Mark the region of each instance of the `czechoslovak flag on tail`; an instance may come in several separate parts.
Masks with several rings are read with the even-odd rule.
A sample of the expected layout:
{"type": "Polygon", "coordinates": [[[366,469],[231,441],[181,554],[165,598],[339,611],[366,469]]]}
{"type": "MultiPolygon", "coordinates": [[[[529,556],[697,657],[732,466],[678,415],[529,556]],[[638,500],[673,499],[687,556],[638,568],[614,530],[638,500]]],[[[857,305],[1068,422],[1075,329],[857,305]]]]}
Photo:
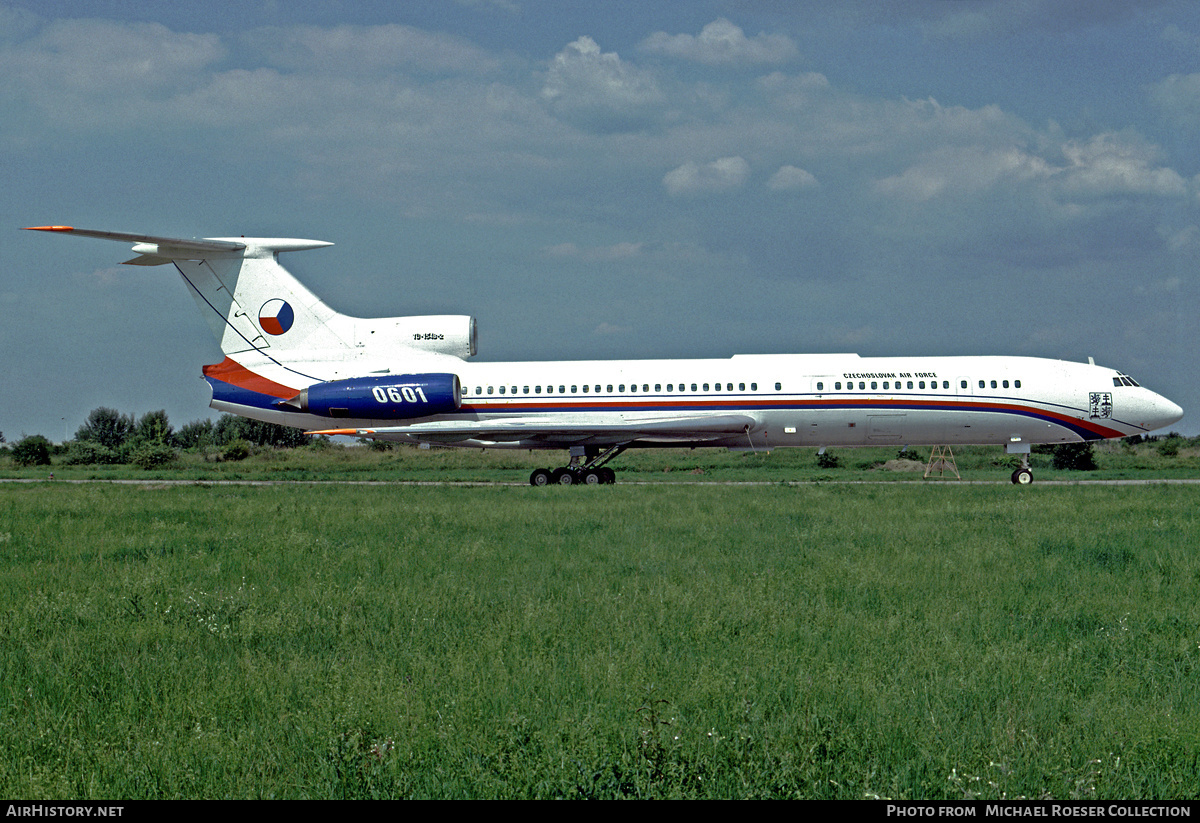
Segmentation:
{"type": "Polygon", "coordinates": [[[294,321],[294,313],[292,307],[284,300],[276,298],[265,302],[259,311],[259,322],[262,329],[269,334],[277,336],[285,333],[290,329],[294,321]]]}

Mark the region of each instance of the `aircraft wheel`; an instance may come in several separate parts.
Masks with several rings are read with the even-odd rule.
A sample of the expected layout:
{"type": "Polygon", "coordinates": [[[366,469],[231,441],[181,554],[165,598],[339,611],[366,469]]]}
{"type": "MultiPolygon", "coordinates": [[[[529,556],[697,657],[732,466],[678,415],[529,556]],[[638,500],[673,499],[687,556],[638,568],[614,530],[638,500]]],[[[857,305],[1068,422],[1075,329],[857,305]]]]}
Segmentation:
{"type": "Polygon", "coordinates": [[[551,482],[555,484],[567,486],[574,484],[576,481],[575,473],[570,469],[564,467],[554,470],[551,476],[551,482]]]}
{"type": "Polygon", "coordinates": [[[585,470],[578,480],[584,485],[599,485],[605,482],[602,475],[602,470],[585,470]]]}
{"type": "Polygon", "coordinates": [[[1012,483],[1019,485],[1030,485],[1033,481],[1033,475],[1031,470],[1027,468],[1019,468],[1012,473],[1012,483]]]}
{"type": "Polygon", "coordinates": [[[530,484],[533,486],[546,486],[551,483],[552,477],[550,470],[538,468],[534,470],[530,476],[530,484]]]}
{"type": "Polygon", "coordinates": [[[607,484],[614,484],[616,479],[615,471],[613,469],[606,467],[602,467],[599,471],[602,476],[602,483],[607,484]]]}

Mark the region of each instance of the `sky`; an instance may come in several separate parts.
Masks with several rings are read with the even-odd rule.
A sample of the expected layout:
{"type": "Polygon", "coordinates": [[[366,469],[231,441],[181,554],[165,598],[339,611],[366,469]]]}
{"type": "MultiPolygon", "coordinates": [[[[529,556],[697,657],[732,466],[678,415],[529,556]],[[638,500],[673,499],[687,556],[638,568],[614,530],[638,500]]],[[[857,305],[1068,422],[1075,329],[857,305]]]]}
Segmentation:
{"type": "Polygon", "coordinates": [[[175,426],[214,416],[200,368],[223,357],[174,268],[121,266],[132,254],[121,244],[18,230],[45,224],[184,237],[275,236],[333,241],[330,248],[284,255],[283,264],[335,309],[356,316],[471,314],[479,320],[479,360],[724,357],[739,353],[856,352],[864,356],[1012,354],[1095,362],[1117,368],[1185,407],[1178,432],[1200,434],[1200,387],[1195,360],[1200,318],[1200,3],[1165,0],[1025,0],[562,2],[507,0],[376,2],[130,2],[126,0],[0,0],[0,428],[9,442],[29,434],[71,438],[92,409],[105,405],[136,416],[163,408],[175,426]]]}

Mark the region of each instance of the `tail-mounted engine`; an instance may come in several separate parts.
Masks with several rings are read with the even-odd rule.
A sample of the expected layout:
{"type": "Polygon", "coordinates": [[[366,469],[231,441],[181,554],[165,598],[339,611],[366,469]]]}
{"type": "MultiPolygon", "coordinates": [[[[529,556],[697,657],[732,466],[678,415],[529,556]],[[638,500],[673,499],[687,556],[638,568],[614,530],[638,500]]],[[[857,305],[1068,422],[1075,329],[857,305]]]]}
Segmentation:
{"type": "Polygon", "coordinates": [[[357,345],[367,348],[401,346],[425,351],[451,355],[463,359],[475,356],[477,349],[477,331],[475,318],[468,316],[445,315],[433,315],[355,320],[355,334],[357,345]]]}
{"type": "Polygon", "coordinates": [[[454,412],[461,407],[460,381],[457,375],[441,373],[428,374],[394,375],[345,379],[315,384],[303,390],[291,399],[279,401],[278,405],[325,417],[388,420],[409,419],[454,412]]]}

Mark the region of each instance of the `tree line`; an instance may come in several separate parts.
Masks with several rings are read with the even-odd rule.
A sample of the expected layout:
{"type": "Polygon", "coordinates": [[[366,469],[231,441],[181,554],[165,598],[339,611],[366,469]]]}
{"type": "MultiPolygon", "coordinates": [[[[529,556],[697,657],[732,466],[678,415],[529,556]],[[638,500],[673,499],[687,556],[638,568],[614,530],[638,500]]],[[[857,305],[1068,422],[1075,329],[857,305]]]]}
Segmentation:
{"type": "MultiPolygon", "coordinates": [[[[153,468],[173,462],[182,450],[196,451],[226,460],[239,460],[249,456],[254,447],[286,448],[307,445],[311,440],[302,430],[225,414],[216,421],[209,419],[193,421],[175,431],[164,410],[149,412],[138,418],[107,407],[98,407],[91,412],[72,440],[56,446],[41,434],[25,437],[11,446],[10,453],[15,463],[22,466],[49,465],[51,455],[61,455],[63,464],[72,465],[97,465],[132,464],[145,468],[153,468]]],[[[0,444],[5,441],[0,433],[0,444]]]]}

